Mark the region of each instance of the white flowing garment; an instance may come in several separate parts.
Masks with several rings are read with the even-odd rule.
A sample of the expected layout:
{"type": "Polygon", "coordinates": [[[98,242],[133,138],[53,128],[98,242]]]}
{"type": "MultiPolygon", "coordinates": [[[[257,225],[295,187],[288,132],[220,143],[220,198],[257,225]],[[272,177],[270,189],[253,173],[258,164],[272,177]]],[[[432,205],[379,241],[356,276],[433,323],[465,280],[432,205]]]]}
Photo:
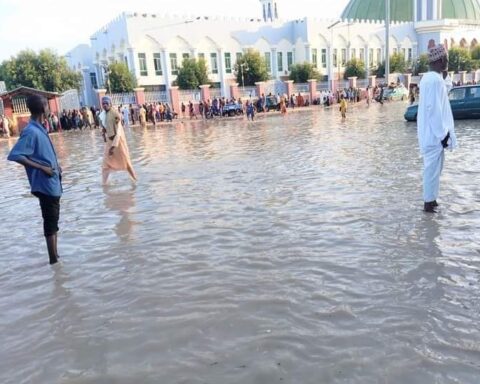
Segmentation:
{"type": "Polygon", "coordinates": [[[423,156],[424,163],[423,182],[423,195],[425,203],[434,201],[438,198],[440,183],[440,176],[442,172],[444,160],[444,149],[441,142],[450,132],[450,138],[448,142],[448,147],[451,151],[457,146],[454,128],[454,121],[448,96],[448,78],[444,80],[441,74],[431,71],[424,75],[420,83],[420,98],[418,108],[417,122],[418,138],[421,152],[423,156]]]}
{"type": "Polygon", "coordinates": [[[421,153],[424,155],[433,150],[442,150],[441,142],[450,131],[449,149],[453,150],[457,145],[456,137],[454,127],[454,121],[448,96],[447,86],[449,77],[445,81],[441,75],[433,70],[424,75],[420,83],[420,96],[417,119],[418,137],[421,153]]]}

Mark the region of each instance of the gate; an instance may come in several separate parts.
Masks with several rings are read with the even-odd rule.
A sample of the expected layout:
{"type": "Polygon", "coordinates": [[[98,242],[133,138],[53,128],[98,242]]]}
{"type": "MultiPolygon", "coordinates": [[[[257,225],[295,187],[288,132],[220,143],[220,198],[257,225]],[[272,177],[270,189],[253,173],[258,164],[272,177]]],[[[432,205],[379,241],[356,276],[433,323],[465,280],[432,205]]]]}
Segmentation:
{"type": "Polygon", "coordinates": [[[69,110],[75,110],[73,109],[79,110],[80,108],[80,103],[79,99],[78,90],[74,89],[66,91],[62,94],[59,100],[60,110],[59,112],[62,112],[64,110],[68,111],[69,110]]]}
{"type": "Polygon", "coordinates": [[[274,81],[268,81],[265,85],[265,95],[269,95],[270,94],[275,95],[279,95],[277,94],[283,95],[287,93],[287,87],[285,83],[281,81],[277,80],[272,80],[274,81]]]}

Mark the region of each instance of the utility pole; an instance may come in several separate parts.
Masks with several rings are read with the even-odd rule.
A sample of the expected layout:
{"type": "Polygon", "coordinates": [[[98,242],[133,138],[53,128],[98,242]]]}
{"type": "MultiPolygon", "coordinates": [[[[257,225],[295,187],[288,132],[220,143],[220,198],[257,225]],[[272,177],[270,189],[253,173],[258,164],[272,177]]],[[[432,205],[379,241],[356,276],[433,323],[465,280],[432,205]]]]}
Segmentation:
{"type": "Polygon", "coordinates": [[[385,29],[386,33],[385,54],[385,80],[387,84],[387,86],[389,85],[390,65],[390,59],[389,55],[390,49],[390,15],[391,17],[390,10],[390,0],[385,0],[385,29]]]}

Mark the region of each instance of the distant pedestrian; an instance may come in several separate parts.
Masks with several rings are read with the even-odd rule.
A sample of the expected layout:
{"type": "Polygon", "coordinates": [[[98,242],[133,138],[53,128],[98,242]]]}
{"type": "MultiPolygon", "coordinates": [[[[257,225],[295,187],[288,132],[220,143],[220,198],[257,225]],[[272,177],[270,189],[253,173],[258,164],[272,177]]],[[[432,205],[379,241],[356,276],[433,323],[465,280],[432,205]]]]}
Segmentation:
{"type": "Polygon", "coordinates": [[[344,96],[342,94],[340,97],[340,105],[339,109],[342,117],[342,119],[346,119],[347,107],[347,102],[344,96]]]}
{"type": "Polygon", "coordinates": [[[103,184],[107,183],[109,175],[111,171],[121,171],[126,170],[129,174],[133,181],[137,180],[131,162],[128,148],[121,122],[121,115],[116,109],[112,107],[112,102],[110,97],[106,96],[102,98],[102,107],[105,112],[104,118],[102,122],[105,141],[104,157],[102,167],[102,176],[103,184]]]}
{"type": "Polygon", "coordinates": [[[253,103],[251,101],[247,101],[246,109],[247,119],[248,120],[254,121],[255,112],[255,108],[253,103]]]}
{"type": "Polygon", "coordinates": [[[185,118],[186,111],[186,107],[183,101],[181,104],[181,108],[182,118],[185,118]]]}

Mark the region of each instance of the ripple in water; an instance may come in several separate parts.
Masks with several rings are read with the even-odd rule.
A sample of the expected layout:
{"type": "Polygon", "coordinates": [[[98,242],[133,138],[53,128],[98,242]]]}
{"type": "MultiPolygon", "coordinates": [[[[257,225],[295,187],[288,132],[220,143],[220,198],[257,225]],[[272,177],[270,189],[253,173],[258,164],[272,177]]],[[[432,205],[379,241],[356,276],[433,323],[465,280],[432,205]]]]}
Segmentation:
{"type": "MultiPolygon", "coordinates": [[[[104,188],[100,185],[102,139],[94,132],[71,132],[53,137],[65,172],[65,191],[62,209],[60,243],[63,266],[47,267],[37,200],[30,197],[22,168],[4,161],[0,181],[2,227],[0,269],[0,382],[5,383],[263,383],[477,383],[480,372],[479,295],[479,168],[480,132],[475,121],[456,124],[462,147],[453,154],[448,153],[441,188],[441,213],[428,217],[421,212],[421,160],[417,152],[416,127],[401,120],[404,104],[378,107],[354,109],[345,124],[338,120],[338,111],[318,111],[260,118],[254,123],[238,120],[173,125],[128,132],[128,141],[140,182],[132,187],[125,174],[114,175],[112,185],[104,188]]],[[[4,160],[13,141],[0,142],[0,157],[4,160]]]]}

